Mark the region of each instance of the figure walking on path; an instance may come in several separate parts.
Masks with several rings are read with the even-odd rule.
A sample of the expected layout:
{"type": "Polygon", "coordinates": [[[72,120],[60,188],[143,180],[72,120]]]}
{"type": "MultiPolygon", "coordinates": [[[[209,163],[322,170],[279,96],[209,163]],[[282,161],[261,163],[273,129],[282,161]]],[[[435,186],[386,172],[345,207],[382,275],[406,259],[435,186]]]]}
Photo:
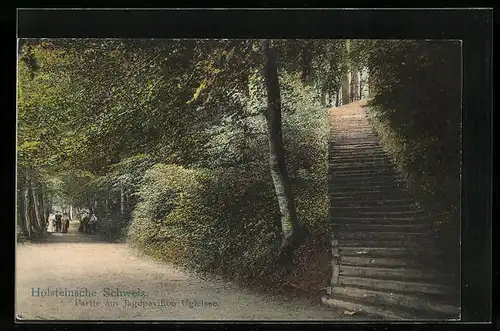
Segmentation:
{"type": "Polygon", "coordinates": [[[56,232],[61,232],[62,226],[62,217],[59,213],[57,214],[56,215],[56,232]]]}
{"type": "Polygon", "coordinates": [[[54,214],[50,213],[48,218],[47,225],[47,232],[51,233],[54,232],[55,232],[56,223],[56,219],[54,214]]]}
{"type": "Polygon", "coordinates": [[[68,232],[69,224],[69,217],[68,213],[65,213],[63,218],[62,221],[62,233],[66,233],[68,232]]]}
{"type": "Polygon", "coordinates": [[[91,234],[96,232],[97,224],[97,218],[95,214],[92,214],[89,220],[88,225],[88,231],[87,233],[91,234]]]}

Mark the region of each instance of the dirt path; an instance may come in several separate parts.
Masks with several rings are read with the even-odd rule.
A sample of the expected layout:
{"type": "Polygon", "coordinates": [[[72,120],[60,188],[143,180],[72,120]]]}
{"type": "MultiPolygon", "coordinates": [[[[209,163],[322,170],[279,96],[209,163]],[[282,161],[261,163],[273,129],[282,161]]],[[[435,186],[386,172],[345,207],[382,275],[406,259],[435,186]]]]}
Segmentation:
{"type": "Polygon", "coordinates": [[[142,256],[123,244],[112,244],[99,241],[95,236],[82,235],[77,232],[78,222],[72,222],[69,234],[54,234],[45,242],[18,246],[16,252],[16,314],[22,319],[79,320],[333,320],[341,318],[341,312],[321,305],[314,306],[304,301],[273,297],[255,293],[220,280],[208,280],[166,264],[161,264],[142,256]],[[80,290],[90,292],[96,291],[95,297],[53,296],[42,297],[37,294],[48,290],[80,290]],[[117,291],[136,291],[137,297],[105,297],[105,293],[112,294],[117,291]],[[147,304],[134,307],[134,303],[147,304]]]}

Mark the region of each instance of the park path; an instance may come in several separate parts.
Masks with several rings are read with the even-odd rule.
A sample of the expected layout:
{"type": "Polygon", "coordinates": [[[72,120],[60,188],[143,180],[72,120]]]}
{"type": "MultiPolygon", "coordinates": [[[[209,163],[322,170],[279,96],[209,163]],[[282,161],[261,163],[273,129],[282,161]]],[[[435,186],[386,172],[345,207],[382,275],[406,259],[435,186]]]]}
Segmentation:
{"type": "Polygon", "coordinates": [[[254,292],[218,279],[208,279],[144,257],[126,245],[100,241],[97,236],[78,234],[78,222],[72,222],[68,234],[52,234],[43,242],[18,245],[16,252],[16,314],[19,319],[30,320],[334,320],[342,317],[342,311],[329,308],[319,304],[315,305],[303,300],[272,296],[254,292]],[[124,298],[104,297],[105,288],[115,291],[138,290],[145,293],[145,297],[128,299],[129,302],[154,302],[162,305],[145,307],[141,306],[127,306],[124,298]],[[37,296],[39,287],[41,291],[48,289],[75,290],[86,288],[89,292],[96,291],[96,297],[81,298],[79,302],[75,297],[37,296]],[[208,306],[199,306],[202,302],[212,304],[208,306]]]}

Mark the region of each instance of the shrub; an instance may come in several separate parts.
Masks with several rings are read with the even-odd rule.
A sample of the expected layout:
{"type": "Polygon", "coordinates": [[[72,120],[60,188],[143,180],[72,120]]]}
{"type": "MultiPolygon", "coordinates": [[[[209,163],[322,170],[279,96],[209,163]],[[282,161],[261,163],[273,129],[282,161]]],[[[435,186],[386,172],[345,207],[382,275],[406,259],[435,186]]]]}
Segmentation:
{"type": "Polygon", "coordinates": [[[113,213],[107,212],[109,213],[99,213],[99,216],[96,229],[97,233],[103,237],[106,241],[114,242],[123,240],[126,236],[126,228],[129,223],[129,219],[119,214],[113,213]]]}

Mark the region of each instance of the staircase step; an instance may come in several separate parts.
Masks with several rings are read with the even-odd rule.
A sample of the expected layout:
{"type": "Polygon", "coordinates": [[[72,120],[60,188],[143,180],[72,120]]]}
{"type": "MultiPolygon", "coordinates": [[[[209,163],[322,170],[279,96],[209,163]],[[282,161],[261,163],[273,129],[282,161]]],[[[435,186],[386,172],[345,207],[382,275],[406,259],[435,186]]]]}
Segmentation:
{"type": "Polygon", "coordinates": [[[364,159],[362,160],[375,158],[378,159],[383,159],[390,160],[392,159],[383,149],[379,148],[370,150],[366,150],[361,152],[355,150],[353,151],[340,151],[335,148],[330,146],[328,149],[328,154],[331,159],[336,160],[348,160],[353,159],[355,160],[364,159]]]}
{"type": "Polygon", "coordinates": [[[354,150],[356,149],[351,150],[341,151],[337,149],[328,149],[328,160],[335,162],[344,161],[370,160],[378,160],[380,159],[392,161],[393,159],[384,152],[380,150],[372,150],[370,151],[366,150],[361,152],[354,150]]]}
{"type": "Polygon", "coordinates": [[[425,232],[404,233],[396,232],[375,232],[371,233],[341,232],[337,232],[337,236],[342,240],[358,240],[381,241],[389,241],[393,240],[398,241],[431,241],[432,237],[432,234],[425,232]]]}
{"type": "MultiPolygon", "coordinates": [[[[348,185],[337,183],[337,185],[332,185],[335,189],[336,192],[364,191],[383,191],[398,192],[398,191],[407,193],[407,189],[405,185],[401,183],[387,181],[386,183],[380,184],[366,183],[368,182],[362,183],[361,181],[357,183],[352,183],[348,185]]],[[[330,183],[333,184],[335,183],[330,183]]]]}
{"type": "Polygon", "coordinates": [[[377,206],[365,207],[367,206],[350,206],[346,204],[344,205],[338,205],[330,207],[331,216],[338,218],[346,217],[348,218],[352,218],[356,217],[360,219],[362,223],[370,223],[364,217],[372,218],[381,217],[393,217],[404,216],[402,217],[410,216],[416,219],[427,219],[429,213],[419,210],[414,207],[401,207],[397,205],[377,206]]]}
{"type": "MultiPolygon", "coordinates": [[[[408,249],[419,248],[434,249],[436,242],[428,238],[416,238],[412,240],[404,239],[394,240],[396,239],[388,240],[375,240],[368,238],[350,238],[348,239],[342,239],[340,245],[342,247],[387,247],[410,248],[408,249]]],[[[339,240],[338,235],[336,236],[339,240]]]]}
{"type": "Polygon", "coordinates": [[[375,147],[352,149],[350,148],[346,149],[342,149],[335,145],[335,142],[331,141],[330,141],[328,146],[328,150],[330,155],[337,154],[340,156],[346,155],[359,156],[375,154],[380,155],[386,156],[389,155],[382,147],[382,146],[375,147]]]}
{"type": "Polygon", "coordinates": [[[340,136],[336,134],[330,139],[331,143],[335,146],[338,144],[342,146],[343,144],[370,145],[375,145],[379,147],[380,149],[380,145],[379,140],[377,136],[373,135],[370,137],[356,137],[346,135],[348,134],[340,136]]]}
{"type": "MultiPolygon", "coordinates": [[[[411,221],[416,219],[418,214],[417,212],[411,213],[382,213],[378,215],[373,215],[373,213],[357,213],[354,211],[348,216],[342,216],[336,217],[335,213],[333,216],[340,221],[344,221],[347,222],[352,220],[353,222],[360,221],[367,221],[367,222],[371,221],[384,220],[396,220],[394,221],[402,220],[411,221]]],[[[419,213],[422,214],[424,213],[419,213]]]]}
{"type": "Polygon", "coordinates": [[[347,139],[351,137],[359,140],[365,138],[365,139],[376,138],[378,139],[378,136],[370,128],[366,128],[366,123],[361,123],[356,126],[344,127],[345,126],[339,127],[332,127],[330,139],[334,141],[341,139],[347,139]]]}
{"type": "Polygon", "coordinates": [[[364,194],[371,193],[378,194],[382,196],[390,196],[394,195],[398,196],[411,197],[411,194],[406,190],[401,188],[399,189],[394,189],[388,190],[383,188],[379,189],[373,189],[369,187],[360,187],[349,190],[344,190],[336,189],[338,188],[331,184],[330,183],[332,190],[331,194],[334,196],[342,196],[346,194],[354,195],[359,194],[364,194]]]}
{"type": "Polygon", "coordinates": [[[347,207],[339,207],[332,207],[331,210],[332,216],[339,218],[347,217],[348,218],[359,218],[363,222],[369,222],[369,220],[374,219],[381,218],[385,219],[394,217],[397,219],[403,217],[408,217],[412,219],[426,219],[429,215],[427,212],[419,210],[412,209],[406,209],[398,210],[398,206],[386,207],[387,208],[379,207],[374,207],[370,209],[366,209],[347,207]]]}
{"type": "Polygon", "coordinates": [[[355,266],[372,267],[384,267],[393,268],[408,267],[408,268],[415,267],[417,268],[425,266],[422,262],[406,257],[395,258],[381,257],[357,256],[340,256],[341,265],[355,266]]]}
{"type": "Polygon", "coordinates": [[[370,185],[384,185],[391,183],[401,184],[406,187],[407,186],[407,182],[396,169],[391,167],[390,169],[386,169],[383,171],[376,170],[379,168],[373,168],[364,170],[357,168],[348,169],[330,168],[328,175],[328,179],[338,185],[344,184],[344,186],[353,186],[361,184],[370,185]]]}
{"type": "Polygon", "coordinates": [[[331,168],[328,174],[328,180],[338,183],[343,181],[347,181],[350,183],[357,183],[360,181],[367,181],[374,182],[379,181],[383,183],[392,182],[397,182],[401,181],[405,182],[405,179],[401,175],[395,168],[391,168],[387,167],[383,169],[373,167],[364,169],[360,168],[355,168],[331,168]]]}
{"type": "Polygon", "coordinates": [[[349,171],[369,171],[373,172],[390,171],[395,171],[395,167],[392,164],[388,163],[368,164],[370,163],[352,163],[340,162],[331,164],[331,168],[332,172],[349,171]]]}
{"type": "Polygon", "coordinates": [[[362,215],[369,214],[377,215],[382,214],[388,215],[403,214],[427,214],[427,212],[418,208],[418,206],[414,204],[408,203],[404,205],[393,205],[375,204],[372,206],[359,206],[354,202],[339,206],[331,206],[332,211],[337,211],[350,212],[362,215]]]}
{"type": "Polygon", "coordinates": [[[371,132],[365,131],[365,132],[357,130],[355,131],[347,132],[343,133],[335,132],[335,137],[332,137],[331,141],[332,143],[345,141],[346,142],[375,142],[373,143],[379,142],[376,140],[379,140],[377,136],[371,132]]]}
{"type": "Polygon", "coordinates": [[[450,276],[434,271],[424,271],[420,269],[410,268],[406,267],[392,268],[365,266],[341,265],[340,268],[340,276],[344,277],[357,277],[379,279],[389,279],[407,281],[433,281],[442,282],[450,278],[450,276]]]}
{"type": "Polygon", "coordinates": [[[335,191],[332,187],[330,195],[332,201],[349,199],[355,201],[363,202],[374,201],[381,201],[383,204],[383,201],[394,201],[398,199],[406,204],[410,203],[414,198],[408,192],[398,191],[387,192],[381,191],[342,191],[344,192],[335,191]]]}
{"type": "Polygon", "coordinates": [[[374,143],[368,144],[364,144],[344,142],[334,142],[329,146],[336,152],[330,155],[338,154],[336,155],[349,154],[362,155],[370,153],[370,151],[383,151],[380,145],[374,143]]]}
{"type": "Polygon", "coordinates": [[[381,179],[385,177],[390,177],[396,179],[403,179],[401,174],[396,167],[391,166],[379,167],[381,166],[373,167],[375,166],[365,168],[357,167],[343,167],[337,166],[332,165],[329,170],[329,173],[337,176],[334,178],[342,178],[349,175],[352,178],[360,179],[364,177],[374,177],[378,179],[381,179]]]}
{"type": "MultiPolygon", "coordinates": [[[[340,132],[338,131],[333,133],[333,135],[334,136],[330,137],[332,143],[345,141],[351,143],[379,143],[379,138],[375,135],[374,135],[372,131],[372,136],[370,137],[359,137],[355,138],[351,136],[349,136],[350,131],[344,130],[346,131],[340,132]]],[[[353,130],[356,131],[358,130],[353,130]]]]}
{"type": "Polygon", "coordinates": [[[414,312],[418,315],[424,318],[433,319],[437,318],[442,319],[446,319],[459,318],[460,314],[460,307],[452,305],[437,303],[424,297],[396,294],[349,287],[333,287],[330,291],[333,297],[349,299],[355,302],[362,302],[368,305],[376,307],[383,307],[388,310],[389,310],[393,307],[414,312]]]}
{"type": "Polygon", "coordinates": [[[379,170],[379,168],[363,169],[356,168],[348,169],[342,169],[333,167],[329,169],[328,175],[329,175],[328,179],[340,183],[343,181],[351,185],[356,184],[359,182],[367,182],[367,181],[371,184],[378,182],[385,184],[390,183],[397,183],[406,184],[407,181],[402,175],[397,168],[392,166],[387,168],[384,170],[379,170]]]}
{"type": "MultiPolygon", "coordinates": [[[[424,229],[430,229],[431,227],[430,221],[426,219],[418,219],[418,218],[410,220],[390,220],[386,219],[370,220],[369,221],[361,219],[353,221],[347,221],[342,219],[342,216],[332,215],[330,218],[334,228],[341,232],[352,232],[357,230],[352,228],[354,227],[349,228],[344,225],[356,225],[361,226],[359,230],[364,232],[369,231],[378,232],[382,232],[390,226],[412,226],[416,225],[417,227],[420,226],[424,229]],[[371,226],[388,226],[375,230],[361,228],[366,225],[371,226]]],[[[402,232],[396,229],[391,232],[402,232]]],[[[412,231],[402,230],[404,232],[410,232],[412,231]]],[[[431,234],[431,230],[428,230],[429,234],[431,234]]],[[[390,232],[390,230],[386,230],[390,232]]]]}
{"type": "Polygon", "coordinates": [[[358,207],[359,206],[375,206],[379,205],[384,206],[403,206],[411,203],[412,198],[393,195],[391,196],[385,195],[381,195],[365,193],[366,194],[347,194],[332,196],[330,196],[330,201],[332,206],[338,207],[345,206],[355,206],[356,203],[358,207]]]}
{"type": "Polygon", "coordinates": [[[340,277],[339,279],[340,285],[350,287],[357,287],[357,288],[373,290],[384,291],[391,293],[404,294],[423,294],[449,296],[454,290],[452,287],[448,286],[417,282],[374,279],[359,277],[340,277]]]}
{"type": "Polygon", "coordinates": [[[374,141],[378,143],[379,140],[377,136],[373,134],[374,138],[372,139],[364,137],[355,138],[351,138],[347,135],[346,134],[348,134],[352,131],[346,130],[340,130],[338,131],[333,133],[333,136],[331,137],[331,141],[335,142],[336,141],[343,140],[347,140],[351,142],[361,143],[369,141],[369,142],[374,141]],[[338,134],[343,132],[343,133],[347,133],[341,136],[339,137],[338,138],[338,134]]]}
{"type": "Polygon", "coordinates": [[[348,311],[352,311],[363,314],[367,314],[377,319],[388,320],[413,320],[415,316],[405,313],[396,313],[390,310],[386,310],[373,306],[369,306],[352,302],[340,300],[331,297],[323,296],[322,299],[322,303],[330,307],[338,309],[339,308],[344,309],[348,311]]]}
{"type": "Polygon", "coordinates": [[[383,207],[392,208],[405,208],[408,206],[413,206],[413,208],[419,208],[417,204],[413,204],[411,200],[398,198],[399,199],[379,199],[359,200],[355,200],[349,197],[342,197],[341,196],[334,198],[330,198],[334,203],[331,208],[346,208],[344,207],[361,208],[363,207],[368,208],[379,208],[383,207]]]}
{"type": "Polygon", "coordinates": [[[335,163],[331,162],[331,167],[330,169],[331,173],[350,172],[360,172],[365,171],[373,173],[377,172],[379,173],[381,172],[396,173],[397,169],[394,165],[387,162],[383,163],[383,162],[372,163],[372,164],[366,162],[362,163],[362,162],[353,163],[341,162],[335,163]]]}
{"type": "Polygon", "coordinates": [[[342,158],[330,158],[330,163],[333,168],[340,167],[338,166],[344,167],[348,167],[371,166],[387,166],[394,167],[393,163],[387,158],[374,158],[365,157],[361,158],[352,159],[342,158]]]}
{"type": "Polygon", "coordinates": [[[346,187],[346,188],[361,187],[365,188],[370,187],[383,187],[390,190],[393,188],[398,188],[408,190],[407,183],[399,178],[395,178],[394,176],[388,176],[384,177],[376,176],[365,176],[363,177],[347,176],[344,178],[339,177],[333,173],[329,174],[328,185],[336,190],[337,188],[341,188],[346,187]]]}
{"type": "MultiPolygon", "coordinates": [[[[397,224],[397,218],[383,219],[374,219],[379,222],[384,221],[382,220],[393,222],[389,224],[358,223],[336,222],[334,217],[334,226],[338,231],[345,232],[351,231],[354,232],[395,232],[399,233],[402,232],[404,233],[432,231],[431,225],[426,223],[418,223],[416,222],[412,224],[397,224]]],[[[411,221],[413,219],[403,218],[399,218],[402,220],[407,220],[411,221]]]]}

